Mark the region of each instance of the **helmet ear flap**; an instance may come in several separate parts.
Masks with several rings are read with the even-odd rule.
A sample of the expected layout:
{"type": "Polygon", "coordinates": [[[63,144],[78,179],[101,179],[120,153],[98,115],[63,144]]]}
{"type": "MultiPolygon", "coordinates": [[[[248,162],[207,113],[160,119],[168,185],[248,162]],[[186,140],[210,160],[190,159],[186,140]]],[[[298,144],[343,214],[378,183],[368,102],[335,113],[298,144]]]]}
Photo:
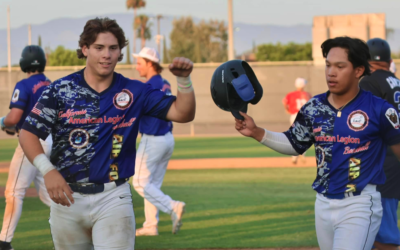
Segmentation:
{"type": "Polygon", "coordinates": [[[220,65],[216,70],[213,75],[211,83],[211,95],[215,104],[224,111],[230,111],[235,118],[243,120],[244,118],[240,115],[239,111],[246,113],[248,103],[255,104],[259,102],[263,94],[263,90],[254,73],[250,66],[245,61],[239,60],[231,60],[220,65]]]}

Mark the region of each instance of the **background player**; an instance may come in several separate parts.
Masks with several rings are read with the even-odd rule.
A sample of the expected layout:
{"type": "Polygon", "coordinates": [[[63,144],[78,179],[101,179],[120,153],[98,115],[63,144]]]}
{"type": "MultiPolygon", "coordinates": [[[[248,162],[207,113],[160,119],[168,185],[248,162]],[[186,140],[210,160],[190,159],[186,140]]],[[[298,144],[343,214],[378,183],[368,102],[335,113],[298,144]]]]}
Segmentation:
{"type": "MultiPolygon", "coordinates": [[[[173,152],[174,146],[174,138],[172,134],[172,122],[163,120],[149,116],[143,116],[139,125],[139,131],[142,135],[141,141],[137,151],[135,174],[133,178],[133,185],[136,191],[144,198],[145,220],[142,228],[136,230],[136,236],[151,236],[158,235],[158,216],[159,210],[172,215],[177,214],[181,217],[184,212],[185,203],[172,200],[171,197],[163,193],[160,189],[165,175],[169,160],[173,152]]],[[[158,52],[155,49],[146,47],[141,50],[139,54],[132,54],[137,60],[137,69],[141,77],[145,77],[148,85],[155,89],[162,91],[171,96],[171,87],[169,83],[160,76],[163,69],[159,63],[160,59],[158,52]]],[[[172,230],[174,234],[180,229],[181,223],[173,225],[172,230]]],[[[172,218],[173,223],[177,221],[172,218]]]]}
{"type": "MultiPolygon", "coordinates": [[[[383,166],[386,177],[386,183],[377,187],[380,192],[383,210],[383,215],[381,225],[374,244],[379,250],[395,250],[400,243],[400,233],[397,224],[397,210],[400,197],[400,163],[389,146],[387,150],[385,161],[383,166]]],[[[369,48],[371,59],[369,63],[372,74],[368,76],[363,77],[360,82],[360,87],[385,100],[392,104],[398,112],[400,109],[400,81],[389,69],[391,62],[391,52],[389,44],[385,40],[378,38],[368,40],[367,44],[369,48]]]]}
{"type": "MultiPolygon", "coordinates": [[[[168,68],[177,77],[178,85],[177,97],[165,95],[163,91],[152,89],[150,85],[126,78],[114,71],[117,62],[123,59],[121,51],[127,44],[125,34],[116,21],[105,18],[97,18],[87,21],[79,41],[78,58],[86,58],[86,68],[53,82],[44,92],[25,122],[20,135],[20,143],[28,159],[43,173],[46,187],[51,199],[50,226],[55,249],[110,249],[121,250],[134,249],[135,235],[135,223],[130,186],[127,182],[134,173],[136,139],[141,118],[145,115],[178,122],[188,122],[194,119],[195,111],[195,98],[189,75],[193,68],[193,63],[185,58],[175,58],[168,68]],[[44,138],[51,133],[54,138],[50,161],[44,155],[38,138],[44,138]]],[[[180,219],[179,215],[173,214],[174,223],[179,223],[180,219]]]]}
{"type": "MultiPolygon", "coordinates": [[[[295,85],[296,91],[291,92],[286,95],[282,102],[285,109],[286,113],[290,114],[290,125],[292,125],[296,118],[297,114],[303,105],[311,98],[311,94],[305,91],[304,90],[305,87],[307,83],[306,79],[302,78],[297,78],[295,81],[295,85]]],[[[292,156],[292,162],[296,164],[298,159],[298,156],[292,156]]],[[[302,155],[304,161],[306,152],[302,155]]]]}
{"type": "Polygon", "coordinates": [[[358,81],[361,77],[370,73],[368,61],[370,57],[367,45],[362,40],[345,37],[340,37],[333,39],[329,39],[322,44],[322,51],[326,61],[325,73],[329,91],[325,93],[314,97],[302,107],[292,127],[284,133],[273,132],[257,127],[252,118],[244,113],[245,121],[236,120],[236,129],[242,134],[253,138],[267,146],[281,153],[294,155],[302,153],[314,143],[317,161],[317,176],[312,186],[317,192],[317,197],[315,205],[315,217],[317,238],[321,250],[344,250],[371,249],[380,226],[382,211],[380,192],[376,191],[376,184],[383,184],[386,179],[382,168],[386,151],[385,145],[390,145],[396,156],[400,159],[400,125],[397,111],[387,102],[374,96],[369,92],[359,89],[358,81]]]}
{"type": "Polygon", "coordinates": [[[397,69],[396,70],[396,66],[394,62],[395,61],[391,61],[390,68],[389,67],[390,73],[391,71],[394,75],[396,73],[397,69]]]}
{"type": "MultiPolygon", "coordinates": [[[[0,236],[0,250],[8,250],[12,248],[10,243],[14,235],[15,230],[21,215],[24,197],[27,189],[33,181],[40,198],[42,202],[49,206],[51,201],[45,187],[43,177],[39,170],[29,162],[19,144],[16,149],[11,162],[5,191],[6,205],[3,220],[3,224],[0,236]]],[[[4,117],[0,118],[1,127],[15,127],[16,131],[20,130],[24,122],[26,117],[32,109],[44,90],[50,83],[49,79],[43,74],[45,68],[46,62],[44,51],[38,46],[32,45],[24,48],[21,55],[20,64],[21,70],[27,74],[27,78],[18,82],[14,90],[10,105],[10,112],[4,117]]],[[[50,155],[52,139],[49,135],[46,140],[39,140],[47,157],[50,155]]]]}

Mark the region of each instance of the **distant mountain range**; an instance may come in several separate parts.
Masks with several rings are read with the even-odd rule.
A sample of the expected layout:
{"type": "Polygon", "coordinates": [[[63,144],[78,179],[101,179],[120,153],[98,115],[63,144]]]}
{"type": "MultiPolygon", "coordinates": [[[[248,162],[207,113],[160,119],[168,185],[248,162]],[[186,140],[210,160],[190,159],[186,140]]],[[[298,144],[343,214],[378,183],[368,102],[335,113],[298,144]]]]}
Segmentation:
{"type": "MultiPolygon", "coordinates": [[[[312,42],[312,29],[311,25],[286,26],[268,25],[257,25],[242,23],[235,23],[235,33],[234,37],[235,49],[236,54],[240,54],[244,52],[252,49],[253,43],[257,45],[265,43],[287,43],[292,41],[298,43],[312,42]]],[[[70,49],[77,49],[79,36],[87,20],[96,16],[88,16],[83,18],[63,18],[57,19],[38,25],[32,25],[32,44],[37,44],[39,35],[42,37],[42,47],[48,46],[54,50],[58,45],[62,45],[70,49]]],[[[28,42],[28,26],[26,25],[11,29],[11,46],[12,64],[18,64],[21,51],[28,42]]],[[[133,18],[133,14],[129,13],[121,14],[110,14],[106,16],[116,20],[123,29],[131,44],[133,36],[132,28],[133,18]]],[[[7,29],[0,29],[0,67],[7,64],[7,29]]],[[[165,35],[168,48],[170,46],[169,35],[172,29],[173,16],[166,16],[160,21],[161,31],[161,35],[165,35]]],[[[397,29],[388,40],[394,51],[400,51],[400,29],[397,29]]],[[[155,36],[157,33],[157,22],[153,19],[151,29],[153,38],[145,44],[156,48],[155,36]]],[[[136,45],[138,51],[140,48],[140,40],[137,38],[136,45]]],[[[201,20],[194,17],[195,23],[201,20]]],[[[155,15],[149,15],[151,18],[155,15]]]]}

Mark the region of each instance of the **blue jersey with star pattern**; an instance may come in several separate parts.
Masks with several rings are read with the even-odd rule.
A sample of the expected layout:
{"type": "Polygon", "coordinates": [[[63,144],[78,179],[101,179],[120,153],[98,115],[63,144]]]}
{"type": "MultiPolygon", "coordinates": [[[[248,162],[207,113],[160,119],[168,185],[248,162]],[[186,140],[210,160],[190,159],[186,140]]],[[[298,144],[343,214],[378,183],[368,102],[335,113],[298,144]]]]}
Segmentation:
{"type": "Polygon", "coordinates": [[[49,79],[42,73],[40,74],[36,74],[29,77],[20,81],[16,84],[10,104],[9,109],[16,108],[20,109],[24,111],[19,122],[18,122],[16,126],[19,131],[25,121],[25,119],[28,115],[40,97],[45,88],[51,83],[49,79]]]}
{"type": "MultiPolygon", "coordinates": [[[[150,135],[154,135],[158,136],[167,134],[167,133],[172,131],[172,122],[170,121],[161,120],[150,116],[144,116],[141,120],[139,126],[139,131],[142,133],[150,135]]],[[[166,95],[172,95],[171,92],[171,87],[170,83],[161,77],[161,75],[156,75],[154,76],[148,80],[146,84],[149,84],[152,88],[160,90],[166,93],[166,95]]]]}
{"type": "Polygon", "coordinates": [[[168,96],[163,92],[141,82],[128,79],[117,73],[114,73],[112,83],[109,88],[99,94],[89,86],[84,79],[83,70],[53,82],[44,92],[23,125],[23,129],[28,130],[44,140],[50,132],[54,140],[50,160],[68,183],[82,182],[89,183],[103,183],[131,177],[134,173],[136,152],[136,139],[140,120],[145,115],[151,116],[161,119],[166,119],[166,115],[171,105],[176,98],[172,96],[168,96]]]}
{"type": "Polygon", "coordinates": [[[293,125],[285,134],[296,151],[301,154],[314,144],[317,161],[317,176],[312,186],[317,192],[325,194],[341,194],[347,192],[361,192],[367,184],[383,184],[385,180],[383,165],[387,146],[400,143],[400,128],[398,114],[391,104],[380,98],[374,96],[369,92],[360,90],[359,94],[339,112],[327,100],[328,93],[315,96],[302,107],[293,125]]]}

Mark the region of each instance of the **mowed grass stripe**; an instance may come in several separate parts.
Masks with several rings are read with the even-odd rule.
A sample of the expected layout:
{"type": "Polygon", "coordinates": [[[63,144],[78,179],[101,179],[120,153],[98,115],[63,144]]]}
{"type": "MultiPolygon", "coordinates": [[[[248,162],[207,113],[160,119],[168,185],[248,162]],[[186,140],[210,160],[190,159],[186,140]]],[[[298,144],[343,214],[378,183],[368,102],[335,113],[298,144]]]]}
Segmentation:
{"type": "MultiPolygon", "coordinates": [[[[251,138],[240,137],[200,138],[192,137],[190,138],[175,138],[175,148],[171,159],[184,159],[207,158],[230,158],[253,157],[277,157],[286,156],[278,153],[262,145],[251,138]]],[[[18,143],[18,139],[5,139],[0,141],[0,162],[6,162],[11,161],[13,154],[18,143]]],[[[315,154],[313,148],[307,151],[307,156],[314,156],[315,154]]]]}

